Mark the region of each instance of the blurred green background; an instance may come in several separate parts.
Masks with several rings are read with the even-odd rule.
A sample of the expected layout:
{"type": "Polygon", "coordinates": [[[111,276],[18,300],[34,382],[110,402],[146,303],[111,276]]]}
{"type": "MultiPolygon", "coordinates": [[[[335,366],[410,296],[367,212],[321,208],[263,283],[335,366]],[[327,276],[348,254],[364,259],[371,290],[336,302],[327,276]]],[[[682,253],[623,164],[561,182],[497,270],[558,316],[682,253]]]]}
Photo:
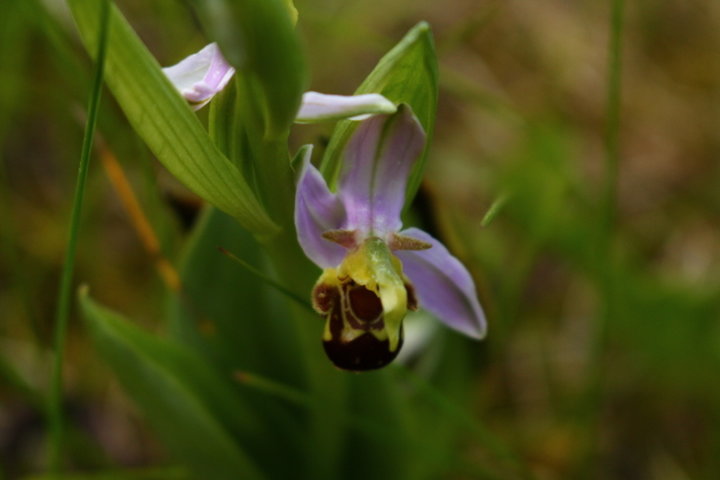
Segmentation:
{"type": "MultiPolygon", "coordinates": [[[[414,212],[471,268],[490,322],[488,339],[469,346],[472,383],[462,404],[538,478],[720,479],[720,58],[720,3],[638,0],[624,6],[618,175],[607,158],[610,23],[611,4],[603,1],[449,0],[297,0],[300,29],[312,75],[312,90],[350,95],[379,59],[418,20],[427,20],[433,28],[440,65],[439,113],[428,169],[414,212]],[[497,198],[501,207],[489,223],[482,220],[497,198]]],[[[49,383],[52,325],[92,68],[62,1],[2,0],[0,11],[0,477],[14,478],[43,471],[46,441],[41,399],[49,383]]],[[[165,463],[166,453],[96,354],[75,312],[68,340],[65,403],[77,444],[72,464],[85,469],[106,465],[143,468],[165,463]]],[[[92,160],[76,273],[102,302],[157,331],[164,308],[162,283],[99,163],[92,160]]],[[[153,160],[108,94],[102,100],[99,131],[125,169],[170,258],[175,258],[200,203],[153,160]]],[[[183,1],[116,1],[161,64],[171,65],[206,43],[183,1]]],[[[293,145],[327,142],[331,125],[295,127],[293,145]]],[[[469,436],[458,443],[458,455],[471,464],[484,464],[488,451],[469,436]]],[[[481,474],[457,470],[446,478],[486,478],[481,474]]]]}

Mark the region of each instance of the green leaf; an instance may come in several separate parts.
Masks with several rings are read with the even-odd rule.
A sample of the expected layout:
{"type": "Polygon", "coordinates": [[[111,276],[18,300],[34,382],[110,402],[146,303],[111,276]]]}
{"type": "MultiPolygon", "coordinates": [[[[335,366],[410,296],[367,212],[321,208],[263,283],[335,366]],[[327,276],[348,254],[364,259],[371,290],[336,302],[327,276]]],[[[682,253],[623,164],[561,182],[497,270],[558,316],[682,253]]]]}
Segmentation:
{"type": "Polygon", "coordinates": [[[180,264],[180,273],[183,290],[182,299],[172,294],[169,300],[169,329],[174,336],[185,343],[196,346],[203,355],[230,373],[232,368],[258,373],[280,381],[294,384],[305,375],[297,359],[301,357],[301,349],[286,307],[287,300],[279,293],[273,291],[254,275],[218,251],[219,247],[231,249],[255,267],[263,271],[267,269],[260,247],[253,237],[229,217],[216,209],[208,208],[201,216],[184,252],[180,264]]]}
{"type": "Polygon", "coordinates": [[[252,100],[261,102],[264,118],[264,128],[266,136],[275,137],[285,134],[293,122],[307,83],[307,74],[304,56],[294,26],[293,6],[286,0],[206,0],[195,2],[200,17],[210,34],[220,45],[229,62],[238,68],[239,74],[258,82],[261,94],[252,100]]]}
{"type": "MultiPolygon", "coordinates": [[[[422,156],[413,169],[408,184],[407,199],[411,199],[419,187],[433,133],[437,105],[438,87],[438,66],[431,31],[428,23],[422,22],[412,28],[399,43],[379,61],[376,67],[356,91],[354,94],[379,93],[397,104],[404,103],[409,105],[427,133],[427,142],[422,156]]],[[[344,147],[359,123],[347,120],[338,123],[334,131],[324,157],[321,168],[333,187],[338,178],[344,147]]]]}
{"type": "MultiPolygon", "coordinates": [[[[226,378],[235,378],[249,371],[298,390],[305,388],[304,381],[307,375],[297,324],[293,320],[285,297],[219,251],[218,247],[231,248],[257,269],[267,273],[263,254],[256,240],[227,215],[213,208],[208,208],[197,223],[183,256],[180,271],[183,288],[181,297],[171,293],[168,302],[169,329],[174,338],[193,349],[226,378]]],[[[283,399],[274,398],[238,381],[234,386],[241,395],[256,419],[264,425],[263,439],[267,446],[256,446],[253,458],[270,478],[291,478],[304,467],[308,454],[306,412],[298,412],[296,406],[283,399]],[[283,451],[283,462],[276,461],[276,451],[283,451]]]]}
{"type": "Polygon", "coordinates": [[[392,366],[382,371],[353,376],[349,381],[348,408],[348,417],[358,421],[348,430],[345,448],[351,458],[361,458],[366,460],[359,462],[343,462],[338,478],[353,480],[372,478],[390,478],[398,480],[405,480],[424,477],[412,475],[413,467],[429,454],[424,449],[417,448],[417,443],[425,443],[409,436],[407,417],[415,408],[402,397],[398,382],[391,376],[392,366]]]}
{"type": "MultiPolygon", "coordinates": [[[[193,191],[214,205],[230,214],[250,230],[258,234],[272,233],[277,229],[238,168],[229,161],[212,142],[200,122],[168,80],[155,60],[117,9],[113,6],[110,21],[110,34],[107,55],[106,79],[109,86],[132,126],[166,168],[193,191]]],[[[93,55],[96,49],[96,34],[99,3],[95,0],[70,0],[69,3],[86,49],[93,55]]]]}
{"type": "Polygon", "coordinates": [[[246,440],[242,446],[251,446],[251,439],[262,442],[264,432],[262,426],[247,408],[243,399],[198,356],[180,345],[159,339],[139,329],[117,314],[102,307],[89,298],[86,288],[80,291],[80,303],[96,347],[111,367],[127,391],[136,401],[159,436],[180,461],[186,464],[198,478],[228,479],[247,478],[263,478],[251,457],[242,449],[228,431],[230,427],[242,428],[246,440]]]}

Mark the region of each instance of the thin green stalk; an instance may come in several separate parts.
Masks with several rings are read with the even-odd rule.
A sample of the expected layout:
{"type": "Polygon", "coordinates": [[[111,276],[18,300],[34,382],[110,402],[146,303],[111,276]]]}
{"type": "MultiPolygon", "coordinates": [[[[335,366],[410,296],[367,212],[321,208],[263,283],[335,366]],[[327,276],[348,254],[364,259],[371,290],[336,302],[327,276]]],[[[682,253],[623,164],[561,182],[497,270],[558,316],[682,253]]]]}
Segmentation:
{"type": "Polygon", "coordinates": [[[257,374],[243,371],[238,371],[234,373],[235,380],[245,386],[250,387],[267,394],[284,400],[296,405],[311,409],[314,405],[312,397],[302,391],[293,388],[284,384],[262,376],[257,374]]]}
{"type": "Polygon", "coordinates": [[[612,7],[610,23],[610,33],[607,102],[607,122],[605,142],[606,148],[605,160],[606,164],[605,199],[605,226],[609,235],[615,219],[617,184],[619,165],[619,141],[621,97],[621,67],[623,24],[623,12],[624,0],[612,0],[612,7]]]}
{"type": "Polygon", "coordinates": [[[107,0],[103,0],[100,12],[100,25],[98,49],[95,71],[88,104],[88,116],[83,140],[71,215],[69,235],[59,292],[55,323],[53,365],[50,394],[48,400],[48,415],[51,431],[50,454],[50,466],[55,473],[61,469],[64,430],[62,410],[63,396],[63,383],[62,379],[65,342],[70,306],[72,284],[79,228],[88,170],[91,154],[103,79],[108,32],[109,5],[107,0]]]}
{"type": "Polygon", "coordinates": [[[606,108],[607,116],[605,138],[605,182],[597,246],[598,258],[602,259],[597,268],[597,279],[602,301],[602,307],[599,313],[591,347],[587,389],[585,393],[583,419],[585,423],[586,443],[581,465],[587,477],[597,470],[597,454],[604,379],[604,367],[603,362],[605,350],[608,343],[609,327],[614,307],[612,246],[617,219],[617,188],[620,160],[619,138],[620,134],[622,55],[624,21],[623,17],[624,0],[612,0],[609,24],[610,35],[609,42],[606,108]]]}

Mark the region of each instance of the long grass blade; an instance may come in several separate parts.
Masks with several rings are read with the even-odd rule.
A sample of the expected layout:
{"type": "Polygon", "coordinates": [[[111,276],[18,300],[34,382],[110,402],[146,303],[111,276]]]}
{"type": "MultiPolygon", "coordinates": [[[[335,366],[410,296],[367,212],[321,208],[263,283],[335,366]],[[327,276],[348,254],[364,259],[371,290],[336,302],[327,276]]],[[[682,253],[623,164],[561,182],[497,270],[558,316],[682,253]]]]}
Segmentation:
{"type": "Polygon", "coordinates": [[[603,302],[594,326],[587,377],[588,381],[581,408],[582,416],[586,434],[581,453],[583,474],[589,474],[595,470],[597,463],[598,439],[600,435],[603,393],[606,376],[604,357],[608,340],[608,325],[615,311],[614,298],[613,241],[616,227],[617,187],[620,158],[619,144],[621,115],[622,44],[624,24],[623,14],[624,8],[624,0],[612,0],[609,22],[608,66],[606,108],[605,159],[605,181],[600,218],[597,244],[598,256],[605,259],[597,273],[599,287],[603,302]]]}
{"type": "Polygon", "coordinates": [[[610,38],[608,64],[607,114],[605,145],[606,149],[605,156],[606,168],[605,191],[605,221],[606,235],[612,230],[615,214],[617,185],[619,165],[619,142],[621,99],[621,66],[623,22],[623,0],[613,0],[610,22],[610,38]]]}
{"type": "Polygon", "coordinates": [[[88,114],[81,152],[70,222],[69,235],[59,291],[54,330],[54,350],[50,394],[48,400],[48,415],[51,433],[50,450],[50,467],[55,472],[60,471],[63,454],[63,433],[64,429],[62,412],[63,394],[63,364],[67,326],[69,316],[72,284],[77,247],[77,240],[95,129],[103,79],[108,32],[109,5],[107,0],[102,0],[100,11],[98,53],[88,106],[88,114]]]}
{"type": "Polygon", "coordinates": [[[493,202],[484,216],[481,221],[481,226],[485,227],[489,226],[505,205],[510,197],[510,194],[506,192],[502,194],[495,200],[493,202]]]}

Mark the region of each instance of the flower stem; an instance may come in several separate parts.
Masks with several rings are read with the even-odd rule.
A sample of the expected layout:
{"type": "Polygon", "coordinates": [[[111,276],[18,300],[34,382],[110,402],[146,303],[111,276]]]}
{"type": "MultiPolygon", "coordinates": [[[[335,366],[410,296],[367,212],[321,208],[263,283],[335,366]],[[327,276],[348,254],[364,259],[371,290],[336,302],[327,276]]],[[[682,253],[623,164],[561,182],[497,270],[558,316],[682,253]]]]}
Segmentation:
{"type": "Polygon", "coordinates": [[[63,455],[63,444],[64,430],[62,409],[63,397],[63,365],[65,342],[70,306],[72,283],[77,246],[77,240],[84,197],[85,188],[95,129],[103,79],[108,31],[109,6],[107,0],[103,0],[100,11],[100,26],[97,58],[88,106],[88,114],[81,152],[71,215],[68,243],[60,284],[54,331],[54,350],[50,394],[48,400],[48,415],[51,431],[50,454],[50,467],[55,472],[60,471],[63,455]]]}

